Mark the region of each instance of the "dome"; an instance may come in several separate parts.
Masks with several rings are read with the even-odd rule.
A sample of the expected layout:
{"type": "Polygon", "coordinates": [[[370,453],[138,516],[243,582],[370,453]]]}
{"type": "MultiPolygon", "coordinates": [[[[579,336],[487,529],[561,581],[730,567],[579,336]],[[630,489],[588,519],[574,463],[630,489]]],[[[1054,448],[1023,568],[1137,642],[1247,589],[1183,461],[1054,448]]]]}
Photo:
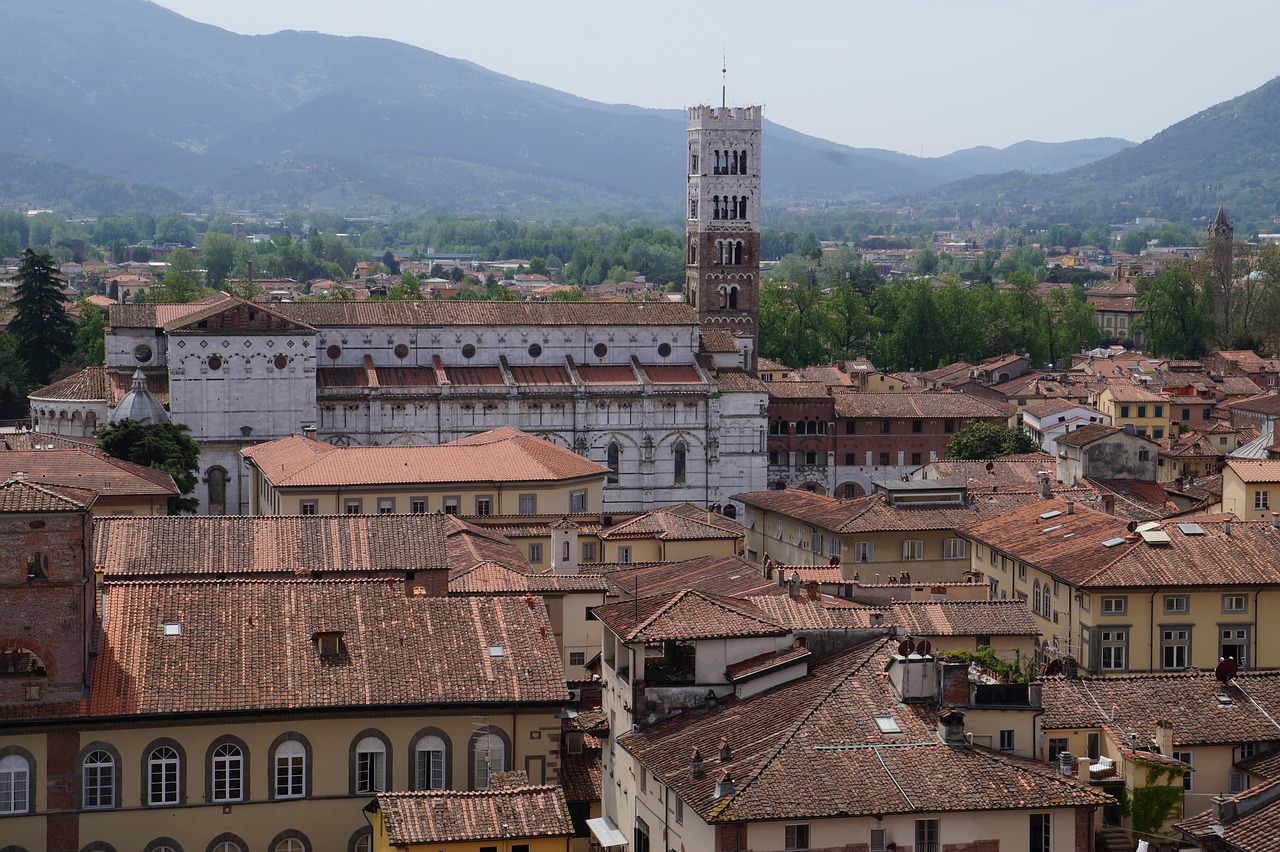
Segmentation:
{"type": "Polygon", "coordinates": [[[137,369],[133,376],[131,388],[122,398],[110,415],[109,422],[115,423],[126,418],[142,422],[159,423],[168,422],[169,416],[160,400],[147,389],[145,376],[141,369],[137,369]]]}

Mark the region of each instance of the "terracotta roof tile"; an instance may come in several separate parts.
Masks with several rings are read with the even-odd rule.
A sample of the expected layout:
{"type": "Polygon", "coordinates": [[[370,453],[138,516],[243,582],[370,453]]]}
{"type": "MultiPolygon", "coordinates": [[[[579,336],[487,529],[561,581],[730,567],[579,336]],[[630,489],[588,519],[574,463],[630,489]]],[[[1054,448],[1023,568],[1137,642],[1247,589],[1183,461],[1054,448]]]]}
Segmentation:
{"type": "Polygon", "coordinates": [[[1280,460],[1252,460],[1230,459],[1224,465],[1245,483],[1267,483],[1280,482],[1280,460]]]}
{"type": "Polygon", "coordinates": [[[729,699],[707,713],[685,714],[619,738],[618,742],[709,823],[897,813],[927,813],[972,810],[1104,805],[1110,798],[1076,779],[1064,778],[1052,766],[971,746],[945,745],[939,740],[933,715],[925,706],[900,704],[882,673],[895,642],[880,641],[831,655],[813,664],[810,675],[741,701],[729,699]],[[725,798],[715,798],[715,780],[722,770],[730,771],[736,792],[725,798]],[[704,758],[704,778],[691,778],[689,756],[696,747],[704,758]],[[889,715],[898,723],[901,733],[882,733],[874,720],[875,715],[889,715]],[[720,738],[726,737],[732,758],[724,765],[718,759],[720,738]]]}
{"type": "Polygon", "coordinates": [[[525,786],[497,790],[475,791],[442,790],[415,792],[380,793],[376,796],[377,805],[385,822],[388,842],[391,846],[404,847],[411,845],[545,837],[570,837],[574,831],[563,788],[556,786],[525,786]]]}
{"type": "Polygon", "coordinates": [[[520,598],[407,596],[403,583],[380,580],[238,580],[226,581],[108,582],[104,592],[103,643],[91,675],[90,712],[95,716],[402,705],[562,702],[565,698],[564,673],[544,607],[529,608],[520,598]],[[336,658],[320,658],[313,637],[324,631],[343,631],[343,652],[336,658]],[[181,625],[178,635],[166,635],[166,623],[181,625]]]}
{"type": "Polygon", "coordinates": [[[740,525],[735,529],[724,522],[730,519],[718,519],[714,524],[697,517],[690,517],[662,509],[656,509],[601,531],[598,536],[603,540],[644,539],[654,539],[666,541],[692,541],[710,539],[734,539],[742,537],[743,531],[740,525]]]}
{"type": "Polygon", "coordinates": [[[827,386],[819,382],[786,379],[767,383],[766,387],[772,399],[826,399],[830,398],[827,386]]]}
{"type": "Polygon", "coordinates": [[[26,430],[20,432],[0,434],[0,451],[41,451],[53,449],[78,449],[95,452],[101,452],[97,439],[87,438],[73,438],[52,433],[44,433],[26,430]]]}
{"type": "Polygon", "coordinates": [[[144,304],[112,305],[108,312],[109,325],[115,328],[161,328],[170,323],[206,310],[213,306],[223,307],[235,304],[239,301],[225,294],[205,296],[194,302],[182,304],[144,304]]]}
{"type": "Polygon", "coordinates": [[[7,477],[19,471],[23,471],[29,481],[53,485],[65,485],[89,490],[105,496],[176,496],[179,492],[170,475],[162,471],[126,462],[98,452],[91,452],[78,449],[22,450],[0,451],[0,477],[7,477]]]}
{"type": "Polygon", "coordinates": [[[0,513],[53,512],[79,512],[89,509],[96,497],[95,492],[78,488],[56,485],[42,484],[16,479],[0,480],[0,513]]]}
{"type": "Polygon", "coordinates": [[[1165,395],[1150,391],[1125,379],[1110,382],[1107,387],[1111,397],[1114,401],[1124,403],[1161,403],[1170,401],[1165,395]]]}
{"type": "Polygon", "coordinates": [[[707,384],[693,365],[644,365],[643,369],[650,382],[657,384],[691,384],[702,385],[707,384]]]}
{"type": "Polygon", "coordinates": [[[1123,428],[1094,423],[1081,426],[1060,436],[1055,440],[1058,445],[1074,446],[1079,447],[1110,436],[1123,433],[1123,428]]]}
{"type": "Polygon", "coordinates": [[[1280,395],[1274,394],[1261,394],[1249,398],[1238,400],[1227,405],[1228,410],[1238,410],[1275,416],[1280,415],[1280,395]]]}
{"type": "Polygon", "coordinates": [[[695,589],[711,594],[737,597],[752,594],[785,594],[785,589],[780,589],[774,580],[764,578],[761,566],[737,556],[710,557],[704,556],[675,562],[646,565],[625,564],[613,566],[606,576],[612,588],[627,597],[633,597],[638,591],[641,596],[673,594],[683,589],[695,589]]]}
{"type": "Polygon", "coordinates": [[[1227,797],[1213,808],[1173,824],[1174,829],[1193,839],[1206,842],[1204,848],[1230,849],[1234,852],[1268,852],[1280,848],[1280,780],[1272,780],[1235,795],[1227,797]]]}
{"type": "Polygon", "coordinates": [[[881,493],[851,500],[843,500],[798,489],[786,489],[738,494],[732,497],[748,506],[783,515],[835,532],[847,534],[885,531],[940,530],[960,529],[979,520],[997,515],[1017,507],[1038,503],[1042,499],[1036,493],[1008,491],[976,494],[971,505],[889,506],[881,493]]]}
{"type": "Polygon", "coordinates": [[[566,367],[562,366],[512,366],[508,370],[517,385],[526,387],[559,386],[572,386],[573,382],[566,367]]]}
{"type": "Polygon", "coordinates": [[[834,395],[836,411],[839,417],[868,418],[965,418],[1006,419],[1008,414],[986,401],[967,394],[943,391],[910,394],[887,393],[838,392],[834,395]]]}
{"type": "Polygon", "coordinates": [[[775,669],[789,666],[813,656],[807,648],[797,645],[783,650],[764,653],[727,666],[725,674],[729,682],[738,682],[775,669]]]}
{"type": "Polygon", "coordinates": [[[107,372],[105,367],[89,366],[65,378],[32,392],[29,397],[36,400],[97,401],[105,401],[108,397],[107,372]]]}
{"type": "Polygon", "coordinates": [[[786,632],[783,625],[771,619],[755,605],[739,599],[690,590],[683,590],[672,595],[658,595],[593,608],[596,617],[625,642],[652,642],[687,639],[779,635],[786,632]]]}
{"type": "Polygon", "coordinates": [[[631,367],[623,365],[584,365],[576,368],[578,374],[583,383],[589,385],[636,385],[640,383],[631,367]]]}
{"type": "Polygon", "coordinates": [[[444,516],[437,514],[398,515],[365,514],[324,516],[114,516],[94,520],[94,562],[109,575],[293,574],[300,571],[359,573],[416,570],[442,570],[447,567],[444,516]]]}
{"type": "Polygon", "coordinates": [[[733,393],[752,393],[767,394],[769,385],[748,372],[737,370],[719,370],[714,377],[714,383],[722,392],[733,393]]]}
{"type": "Polygon", "coordinates": [[[698,324],[696,310],[689,305],[663,302],[596,303],[422,300],[418,301],[349,301],[284,303],[276,307],[281,314],[315,327],[390,326],[489,326],[528,325],[548,326],[583,325],[663,325],[694,326],[698,324]]]}
{"type": "Polygon", "coordinates": [[[739,349],[731,332],[721,329],[704,328],[699,329],[700,348],[702,352],[712,353],[737,354],[739,349]]]}
{"type": "Polygon", "coordinates": [[[1025,602],[1016,600],[985,601],[905,602],[895,602],[884,608],[886,615],[886,622],[900,627],[908,635],[925,637],[998,635],[1003,636],[1039,636],[1040,631],[1025,602]]]}
{"type": "Polygon", "coordinates": [[[464,521],[456,515],[444,515],[443,521],[446,532],[446,545],[449,565],[457,570],[484,562],[495,563],[524,572],[529,572],[529,566],[523,550],[499,532],[464,521]]]}
{"type": "Polygon", "coordinates": [[[602,784],[602,751],[599,746],[589,747],[585,744],[588,737],[584,734],[584,746],[581,753],[574,753],[562,748],[560,759],[559,782],[564,789],[567,802],[599,802],[601,798],[602,784]]]}
{"type": "Polygon", "coordinates": [[[607,474],[607,468],[544,439],[506,427],[444,444],[427,446],[337,447],[300,436],[259,444],[241,451],[242,455],[256,464],[275,487],[334,486],[373,483],[530,482],[563,480],[607,474]]]}
{"type": "MultiPolygon", "coordinates": [[[[871,615],[874,609],[826,599],[813,600],[802,594],[799,598],[792,598],[787,594],[775,595],[754,595],[743,598],[774,620],[792,630],[821,630],[867,628],[873,626],[871,615]]],[[[785,572],[789,576],[792,570],[786,567],[785,572]]]]}

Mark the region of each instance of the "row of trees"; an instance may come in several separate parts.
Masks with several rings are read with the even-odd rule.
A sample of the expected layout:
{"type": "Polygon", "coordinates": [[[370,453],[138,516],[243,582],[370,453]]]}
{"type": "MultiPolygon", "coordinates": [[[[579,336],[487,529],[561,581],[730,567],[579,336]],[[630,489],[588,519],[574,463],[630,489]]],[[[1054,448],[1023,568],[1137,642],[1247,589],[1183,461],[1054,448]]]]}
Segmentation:
{"type": "Polygon", "coordinates": [[[766,280],[760,294],[761,355],[798,367],[868,356],[883,370],[925,370],[958,360],[974,361],[1011,351],[1028,352],[1036,365],[1062,364],[1073,352],[1096,345],[1101,340],[1092,307],[1085,301],[1083,287],[1055,288],[1041,296],[1036,280],[1027,272],[1017,270],[998,288],[988,284],[966,287],[954,282],[936,286],[932,279],[916,278],[885,283],[873,265],[859,262],[852,251],[835,252],[803,270],[796,280],[766,280]]]}

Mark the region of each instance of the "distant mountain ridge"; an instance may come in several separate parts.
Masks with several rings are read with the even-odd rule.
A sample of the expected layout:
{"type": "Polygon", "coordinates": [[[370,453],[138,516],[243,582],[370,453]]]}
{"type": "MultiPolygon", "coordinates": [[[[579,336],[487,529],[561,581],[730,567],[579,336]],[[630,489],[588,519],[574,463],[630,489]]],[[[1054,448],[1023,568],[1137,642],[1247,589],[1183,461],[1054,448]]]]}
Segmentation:
{"type": "MultiPolygon", "coordinates": [[[[0,24],[8,37],[0,59],[0,110],[13,119],[0,125],[0,152],[40,160],[102,175],[104,185],[146,186],[155,203],[184,197],[197,204],[284,205],[528,215],[548,210],[644,207],[678,213],[683,198],[684,112],[600,104],[394,41],[287,31],[267,36],[242,36],[188,19],[146,0],[6,0],[0,6],[0,24]]],[[[1086,158],[1101,140],[957,154],[930,159],[827,142],[766,122],[766,203],[845,202],[919,192],[989,169],[1004,170],[1038,157],[1059,161],[1086,158]]],[[[64,204],[43,185],[23,185],[22,159],[0,159],[1,199],[64,204]]],[[[116,190],[102,192],[98,204],[128,203],[116,190]]]]}

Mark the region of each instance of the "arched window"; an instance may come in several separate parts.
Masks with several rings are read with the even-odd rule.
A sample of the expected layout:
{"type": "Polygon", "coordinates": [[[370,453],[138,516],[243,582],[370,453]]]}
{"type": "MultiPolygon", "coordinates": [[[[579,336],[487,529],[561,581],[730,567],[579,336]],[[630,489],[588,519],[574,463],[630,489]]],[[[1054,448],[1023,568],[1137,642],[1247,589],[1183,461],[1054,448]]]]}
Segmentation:
{"type": "Polygon", "coordinates": [[[721,212],[720,219],[729,219],[729,196],[725,196],[721,198],[720,207],[721,212]]]}
{"type": "Polygon", "coordinates": [[[382,740],[374,736],[368,736],[358,742],[355,749],[355,792],[367,794],[386,791],[386,746],[382,740]]]}
{"type": "Polygon", "coordinates": [[[721,218],[720,211],[721,213],[720,196],[717,195],[712,198],[713,204],[713,219],[717,220],[721,218]]]}
{"type": "Polygon", "coordinates": [[[562,554],[561,559],[566,562],[570,561],[571,555],[570,541],[566,540],[563,543],[562,554]]]}
{"type": "Polygon", "coordinates": [[[28,554],[27,559],[27,580],[48,580],[48,558],[46,554],[36,551],[28,554]]]}
{"type": "Polygon", "coordinates": [[[611,442],[608,446],[606,451],[607,457],[606,465],[610,471],[607,477],[607,484],[618,484],[619,480],[621,447],[617,442],[611,442]]]}
{"type": "Polygon", "coordinates": [[[1039,580],[1037,578],[1033,584],[1033,612],[1039,614],[1041,611],[1041,588],[1039,580]]]}
{"type": "Polygon", "coordinates": [[[206,476],[208,491],[208,515],[226,515],[226,501],[227,471],[219,465],[208,469],[206,476]]]}
{"type": "Polygon", "coordinates": [[[147,790],[147,805],[170,805],[179,803],[180,789],[181,757],[173,747],[161,746],[150,751],[147,758],[148,785],[147,790]]]}
{"type": "Polygon", "coordinates": [[[114,757],[104,750],[95,750],[86,756],[82,764],[82,800],[84,809],[107,809],[115,806],[116,767],[114,757]]]}
{"type": "Polygon", "coordinates": [[[732,519],[736,519],[736,513],[737,515],[736,507],[732,504],[726,504],[723,509],[722,512],[725,517],[732,519]]]}
{"type": "Polygon", "coordinates": [[[211,852],[244,852],[243,847],[234,841],[226,840],[218,843],[212,847],[211,852]]]}
{"type": "Polygon", "coordinates": [[[739,161],[738,152],[732,152],[731,165],[731,174],[739,174],[739,161]]]}
{"type": "Polygon", "coordinates": [[[735,241],[733,248],[733,265],[742,265],[744,261],[743,254],[744,245],[743,241],[735,241]]]}
{"type": "Polygon", "coordinates": [[[0,759],[0,814],[26,813],[31,809],[30,794],[30,764],[26,758],[18,754],[8,754],[0,759]]]}
{"type": "Polygon", "coordinates": [[[238,744],[224,742],[214,748],[211,757],[211,774],[212,778],[211,801],[218,802],[232,802],[244,800],[244,752],[238,744]]]}
{"type": "Polygon", "coordinates": [[[740,152],[739,162],[740,160],[740,170],[742,174],[749,174],[747,164],[747,152],[744,150],[740,152]]]}
{"type": "Polygon", "coordinates": [[[732,310],[738,310],[738,286],[731,286],[728,290],[727,309],[732,310]]]}
{"type": "Polygon", "coordinates": [[[306,747],[301,741],[291,739],[279,744],[274,753],[274,794],[276,798],[298,798],[306,795],[306,747]]]}
{"type": "Polygon", "coordinates": [[[372,844],[371,829],[366,827],[358,830],[349,841],[348,846],[349,852],[371,852],[372,848],[372,844]]]}
{"type": "Polygon", "coordinates": [[[446,771],[447,749],[445,742],[441,737],[433,735],[423,736],[418,742],[415,751],[415,790],[437,790],[446,788],[446,771]]]}
{"type": "Polygon", "coordinates": [[[307,848],[303,841],[296,837],[286,837],[273,845],[272,852],[307,852],[307,848]]]}
{"type": "Polygon", "coordinates": [[[724,264],[724,241],[718,239],[715,243],[715,261],[717,265],[724,264]]]}
{"type": "Polygon", "coordinates": [[[481,790],[489,789],[489,783],[491,774],[505,771],[505,746],[503,740],[495,734],[490,733],[478,736],[473,742],[472,750],[474,773],[474,789],[481,790]]]}
{"type": "Polygon", "coordinates": [[[674,469],[673,482],[677,485],[681,485],[686,484],[687,470],[687,447],[684,442],[677,442],[674,448],[674,469]]]}

